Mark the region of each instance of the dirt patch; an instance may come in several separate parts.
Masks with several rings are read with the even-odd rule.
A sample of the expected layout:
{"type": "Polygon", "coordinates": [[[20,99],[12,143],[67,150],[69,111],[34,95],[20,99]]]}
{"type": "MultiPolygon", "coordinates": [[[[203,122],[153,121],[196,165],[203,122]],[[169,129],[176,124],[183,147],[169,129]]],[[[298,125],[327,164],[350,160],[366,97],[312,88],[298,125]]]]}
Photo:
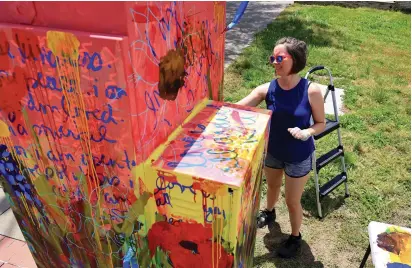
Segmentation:
{"type": "Polygon", "coordinates": [[[373,79],[361,79],[361,78],[353,81],[353,85],[361,87],[376,88],[378,87],[378,85],[376,81],[372,78],[373,79]]]}
{"type": "MultiPolygon", "coordinates": [[[[310,215],[309,211],[304,211],[304,217],[302,225],[302,235],[304,241],[300,253],[296,258],[287,260],[277,257],[275,252],[280,246],[283,240],[287,239],[291,231],[289,220],[289,216],[283,195],[276,206],[277,212],[277,218],[276,223],[272,226],[258,229],[255,250],[254,267],[284,267],[288,268],[305,267],[340,267],[338,268],[355,267],[361,260],[364,253],[363,249],[353,249],[351,245],[345,245],[339,237],[339,233],[343,224],[342,217],[334,217],[334,215],[330,215],[326,218],[321,220],[310,215]]],[[[265,208],[266,200],[265,195],[262,195],[261,208],[265,208]]]]}

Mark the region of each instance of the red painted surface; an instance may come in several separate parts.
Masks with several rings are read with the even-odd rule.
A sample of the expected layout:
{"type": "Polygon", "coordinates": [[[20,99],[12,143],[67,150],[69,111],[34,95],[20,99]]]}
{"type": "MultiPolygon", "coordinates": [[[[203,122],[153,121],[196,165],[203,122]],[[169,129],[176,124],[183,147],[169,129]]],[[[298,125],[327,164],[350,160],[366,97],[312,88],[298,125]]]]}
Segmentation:
{"type": "Polygon", "coordinates": [[[232,267],[233,263],[233,256],[227,253],[223,247],[216,247],[217,242],[212,242],[211,238],[213,234],[211,226],[204,226],[198,223],[177,222],[173,224],[169,224],[168,222],[158,222],[153,225],[148,234],[150,251],[153,256],[158,246],[168,253],[169,251],[169,257],[174,267],[199,267],[200,264],[203,268],[220,267],[232,267]],[[214,254],[220,257],[218,262],[213,263],[211,259],[212,253],[212,247],[219,252],[214,254]]]}
{"type": "Polygon", "coordinates": [[[214,99],[218,99],[219,84],[223,79],[224,41],[224,36],[220,35],[218,28],[224,26],[224,22],[217,22],[214,16],[214,4],[204,2],[177,2],[176,6],[170,2],[160,4],[156,2],[127,2],[126,4],[134,23],[128,23],[128,29],[130,44],[130,63],[128,67],[133,79],[129,79],[128,87],[140,89],[132,92],[130,97],[138,104],[132,107],[132,113],[140,116],[132,117],[132,124],[140,127],[132,129],[137,150],[146,157],[170,134],[170,130],[179,126],[199,101],[209,96],[206,76],[209,70],[214,99]],[[174,42],[180,42],[180,46],[186,47],[187,64],[186,71],[188,75],[183,88],[174,102],[162,100],[157,93],[157,82],[159,78],[159,62],[162,56],[166,54],[168,50],[175,48],[174,42]],[[195,33],[190,36],[181,33],[195,33]],[[206,21],[211,24],[206,27],[206,21]]]}
{"type": "Polygon", "coordinates": [[[91,32],[95,33],[127,35],[127,26],[126,11],[124,2],[120,1],[94,2],[85,1],[81,2],[53,1],[42,2],[22,1],[20,2],[0,2],[0,22],[7,23],[25,24],[33,26],[46,27],[50,29],[54,28],[63,30],[91,32]]]}
{"type": "MultiPolygon", "coordinates": [[[[225,2],[9,2],[0,2],[0,118],[9,128],[14,149],[19,156],[19,163],[10,163],[15,169],[26,168],[31,175],[18,182],[6,182],[5,190],[14,203],[13,209],[20,227],[29,234],[26,239],[36,261],[40,264],[59,267],[84,266],[96,267],[97,263],[109,263],[116,267],[121,266],[127,247],[119,246],[116,235],[126,232],[130,239],[134,226],[128,226],[125,218],[136,224],[135,211],[140,209],[139,198],[148,193],[144,183],[135,184],[143,174],[133,174],[133,169],[143,161],[180,125],[198,103],[206,98],[219,99],[223,77],[224,35],[220,34],[225,26],[225,2]],[[184,84],[173,102],[159,97],[159,63],[170,50],[183,50],[185,71],[184,84]],[[50,30],[74,34],[81,46],[71,49],[79,51],[78,63],[73,63],[68,55],[53,55],[47,34],[50,30]],[[77,103],[67,103],[68,94],[74,94],[71,90],[78,91],[77,103]],[[66,62],[61,64],[72,67],[58,67],[57,60],[66,62]],[[100,237],[97,244],[94,239],[97,233],[100,237]],[[125,230],[113,230],[123,225],[125,230]],[[109,249],[117,255],[112,258],[109,249]],[[47,181],[42,186],[38,183],[43,180],[47,181]],[[79,179],[81,173],[86,179],[79,179]]],[[[190,261],[210,257],[210,243],[204,238],[199,245],[206,254],[190,261]]],[[[229,265],[233,258],[223,252],[222,266],[229,265]]],[[[180,262],[173,256],[174,263],[180,262]]]]}
{"type": "MultiPolygon", "coordinates": [[[[90,40],[81,39],[81,52],[100,52],[103,63],[98,75],[110,79],[98,79],[98,86],[103,86],[111,82],[120,82],[119,86],[125,89],[128,95],[129,103],[121,103],[122,108],[129,107],[121,117],[133,125],[133,139],[129,142],[134,145],[137,155],[145,159],[187,116],[196,104],[202,99],[209,96],[209,86],[213,92],[213,98],[218,99],[220,84],[223,78],[224,38],[217,29],[224,24],[224,9],[221,8],[220,21],[216,21],[214,11],[216,4],[207,3],[177,2],[176,6],[171,2],[0,2],[0,22],[26,24],[32,24],[26,27],[26,35],[21,32],[16,36],[9,32],[7,37],[0,32],[1,63],[3,67],[9,67],[11,59],[4,55],[8,45],[16,54],[20,42],[25,42],[23,52],[30,58],[36,57],[30,53],[40,54],[37,43],[41,42],[41,47],[47,48],[45,37],[45,31],[55,29],[72,32],[85,36],[89,35],[90,40]],[[188,74],[185,83],[185,87],[174,102],[162,100],[157,93],[157,85],[160,59],[171,49],[175,48],[175,41],[186,49],[187,67],[188,74]],[[123,49],[111,47],[108,34],[122,34],[130,40],[127,44],[122,44],[123,49]],[[105,67],[116,65],[116,70],[110,70],[105,67]],[[103,32],[106,37],[98,38],[103,32]],[[196,33],[188,36],[183,33],[196,33]],[[208,85],[208,76],[211,81],[208,85]]],[[[82,88],[93,89],[91,83],[95,78],[94,73],[86,74],[82,75],[82,88]]],[[[30,62],[14,64],[13,68],[17,65],[27,69],[32,67],[30,62]]],[[[55,75],[46,65],[43,70],[50,75],[55,75]]],[[[4,24],[1,28],[10,32],[11,25],[4,24]]],[[[27,70],[17,70],[16,75],[26,74],[27,70]]],[[[137,159],[138,164],[142,159],[137,159]]]]}

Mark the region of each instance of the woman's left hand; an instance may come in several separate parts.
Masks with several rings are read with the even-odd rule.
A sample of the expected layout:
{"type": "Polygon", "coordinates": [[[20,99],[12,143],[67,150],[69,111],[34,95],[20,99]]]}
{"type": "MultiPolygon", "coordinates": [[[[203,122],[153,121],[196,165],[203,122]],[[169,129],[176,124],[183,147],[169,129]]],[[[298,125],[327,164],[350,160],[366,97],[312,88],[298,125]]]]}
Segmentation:
{"type": "Polygon", "coordinates": [[[288,130],[294,138],[304,141],[308,140],[312,135],[311,134],[308,129],[305,129],[301,130],[300,128],[296,127],[292,128],[288,128],[288,130]]]}

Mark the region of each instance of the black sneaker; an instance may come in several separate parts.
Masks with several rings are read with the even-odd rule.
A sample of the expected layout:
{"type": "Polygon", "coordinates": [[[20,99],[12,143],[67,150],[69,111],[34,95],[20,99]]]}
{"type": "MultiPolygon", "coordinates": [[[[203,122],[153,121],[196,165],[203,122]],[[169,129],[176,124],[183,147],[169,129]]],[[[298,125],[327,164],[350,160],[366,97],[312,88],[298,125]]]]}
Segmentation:
{"type": "Polygon", "coordinates": [[[302,239],[301,235],[299,232],[299,236],[296,236],[290,235],[288,239],[284,242],[282,246],[277,252],[278,255],[283,258],[291,258],[295,256],[300,248],[302,239]]]}
{"type": "Polygon", "coordinates": [[[257,218],[257,224],[258,228],[262,228],[276,220],[276,213],[274,208],[273,207],[272,211],[266,210],[268,209],[262,210],[261,210],[257,218]]]}

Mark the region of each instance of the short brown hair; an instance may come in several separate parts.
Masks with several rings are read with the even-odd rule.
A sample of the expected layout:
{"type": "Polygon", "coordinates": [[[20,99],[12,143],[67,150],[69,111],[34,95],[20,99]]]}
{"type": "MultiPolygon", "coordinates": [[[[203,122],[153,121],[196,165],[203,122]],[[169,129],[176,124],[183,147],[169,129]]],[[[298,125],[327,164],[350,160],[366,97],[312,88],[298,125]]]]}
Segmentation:
{"type": "Polygon", "coordinates": [[[298,73],[305,68],[307,59],[308,50],[305,42],[292,37],[285,37],[280,39],[276,42],[275,47],[279,45],[285,45],[287,51],[291,56],[293,60],[293,65],[291,70],[291,74],[295,74],[298,73]]]}

